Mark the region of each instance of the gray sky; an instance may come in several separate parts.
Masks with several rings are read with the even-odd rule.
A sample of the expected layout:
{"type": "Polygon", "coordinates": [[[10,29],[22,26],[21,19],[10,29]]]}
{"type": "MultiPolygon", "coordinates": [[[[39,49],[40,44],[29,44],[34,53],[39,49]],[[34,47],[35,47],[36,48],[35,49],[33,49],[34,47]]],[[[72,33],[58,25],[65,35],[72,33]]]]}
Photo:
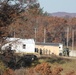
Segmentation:
{"type": "Polygon", "coordinates": [[[57,12],[63,12],[76,13],[76,0],[38,0],[40,4],[41,8],[42,8],[44,9],[42,10],[46,11],[50,13],[57,12]],[[45,8],[43,8],[43,7],[44,7],[45,8]]]}

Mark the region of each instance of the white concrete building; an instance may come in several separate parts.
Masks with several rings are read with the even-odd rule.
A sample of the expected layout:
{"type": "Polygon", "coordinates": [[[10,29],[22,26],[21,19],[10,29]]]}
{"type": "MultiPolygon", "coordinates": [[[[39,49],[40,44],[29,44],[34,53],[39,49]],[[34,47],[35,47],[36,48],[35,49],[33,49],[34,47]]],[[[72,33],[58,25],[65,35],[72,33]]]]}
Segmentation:
{"type": "Polygon", "coordinates": [[[20,52],[25,53],[34,53],[35,51],[35,44],[34,39],[26,39],[14,38],[8,38],[5,40],[9,43],[6,43],[6,44],[2,46],[2,50],[6,50],[6,48],[8,48],[11,44],[11,50],[15,50],[17,54],[18,53],[22,53],[20,52]]]}

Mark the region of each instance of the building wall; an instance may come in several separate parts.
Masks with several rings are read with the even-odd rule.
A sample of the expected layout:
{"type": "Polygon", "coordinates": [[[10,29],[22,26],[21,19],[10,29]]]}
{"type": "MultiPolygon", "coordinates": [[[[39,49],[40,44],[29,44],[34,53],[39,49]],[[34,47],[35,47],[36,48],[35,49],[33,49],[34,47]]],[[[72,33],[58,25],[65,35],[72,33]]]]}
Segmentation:
{"type": "Polygon", "coordinates": [[[34,53],[35,51],[35,44],[25,44],[26,46],[27,47],[23,48],[23,44],[22,43],[20,44],[13,44],[12,49],[12,50],[16,50],[16,53],[24,52],[25,53],[34,53]]]}
{"type": "Polygon", "coordinates": [[[42,54],[52,54],[59,55],[59,46],[52,46],[48,45],[50,46],[46,45],[37,45],[34,47],[39,49],[38,50],[39,54],[41,49],[42,50],[42,54]]]}
{"type": "Polygon", "coordinates": [[[9,49],[9,45],[11,45],[11,50],[15,50],[17,54],[18,53],[34,53],[35,51],[35,44],[34,39],[25,39],[13,38],[8,38],[7,40],[9,43],[4,44],[1,49],[4,50],[6,50],[7,46],[9,49]],[[25,48],[22,46],[25,45],[25,48]]]}
{"type": "Polygon", "coordinates": [[[76,57],[76,50],[70,50],[69,56],[71,56],[76,57]]]}

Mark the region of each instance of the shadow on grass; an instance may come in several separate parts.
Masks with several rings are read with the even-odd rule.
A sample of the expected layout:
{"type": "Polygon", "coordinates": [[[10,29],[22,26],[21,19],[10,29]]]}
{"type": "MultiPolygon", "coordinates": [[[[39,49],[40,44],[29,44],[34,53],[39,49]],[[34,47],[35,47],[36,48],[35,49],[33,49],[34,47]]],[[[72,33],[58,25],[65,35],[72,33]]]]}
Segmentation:
{"type": "Polygon", "coordinates": [[[48,56],[45,56],[38,58],[38,62],[35,62],[37,63],[35,64],[40,63],[39,60],[43,60],[43,62],[44,62],[53,63],[51,64],[56,63],[63,64],[67,62],[70,62],[72,60],[70,59],[65,58],[61,57],[55,56],[46,57],[48,56]]]}
{"type": "Polygon", "coordinates": [[[1,55],[0,56],[0,60],[5,64],[6,68],[10,67],[8,68],[16,70],[14,69],[20,69],[22,67],[30,67],[35,60],[37,60],[37,57],[34,55],[26,55],[19,57],[21,56],[13,57],[8,57],[1,55]]]}
{"type": "Polygon", "coordinates": [[[45,55],[46,56],[42,56],[38,58],[36,56],[35,58],[37,59],[33,60],[32,61],[32,56],[28,56],[22,57],[20,58],[19,56],[19,61],[17,61],[17,62],[13,60],[13,59],[8,62],[5,63],[5,61],[3,62],[7,65],[6,66],[11,68],[14,69],[20,69],[22,67],[33,67],[44,62],[53,63],[51,64],[56,63],[63,64],[67,62],[70,62],[72,60],[64,58],[55,56],[51,56],[49,57],[45,55]]]}
{"type": "Polygon", "coordinates": [[[47,62],[54,63],[63,64],[67,62],[70,62],[72,60],[70,59],[65,58],[54,56],[53,57],[49,57],[51,58],[47,60],[47,62]]]}

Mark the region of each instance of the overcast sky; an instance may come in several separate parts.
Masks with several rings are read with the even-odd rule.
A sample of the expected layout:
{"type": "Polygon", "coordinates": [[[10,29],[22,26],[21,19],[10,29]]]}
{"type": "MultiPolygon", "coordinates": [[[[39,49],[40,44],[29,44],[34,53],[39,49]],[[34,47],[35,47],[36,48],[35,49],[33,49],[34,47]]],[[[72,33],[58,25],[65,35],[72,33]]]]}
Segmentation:
{"type": "Polygon", "coordinates": [[[40,4],[41,8],[42,8],[44,9],[42,10],[46,11],[50,13],[57,12],[63,12],[76,13],[76,0],[38,0],[40,4]],[[43,7],[44,7],[45,8],[43,8],[43,7]]]}

